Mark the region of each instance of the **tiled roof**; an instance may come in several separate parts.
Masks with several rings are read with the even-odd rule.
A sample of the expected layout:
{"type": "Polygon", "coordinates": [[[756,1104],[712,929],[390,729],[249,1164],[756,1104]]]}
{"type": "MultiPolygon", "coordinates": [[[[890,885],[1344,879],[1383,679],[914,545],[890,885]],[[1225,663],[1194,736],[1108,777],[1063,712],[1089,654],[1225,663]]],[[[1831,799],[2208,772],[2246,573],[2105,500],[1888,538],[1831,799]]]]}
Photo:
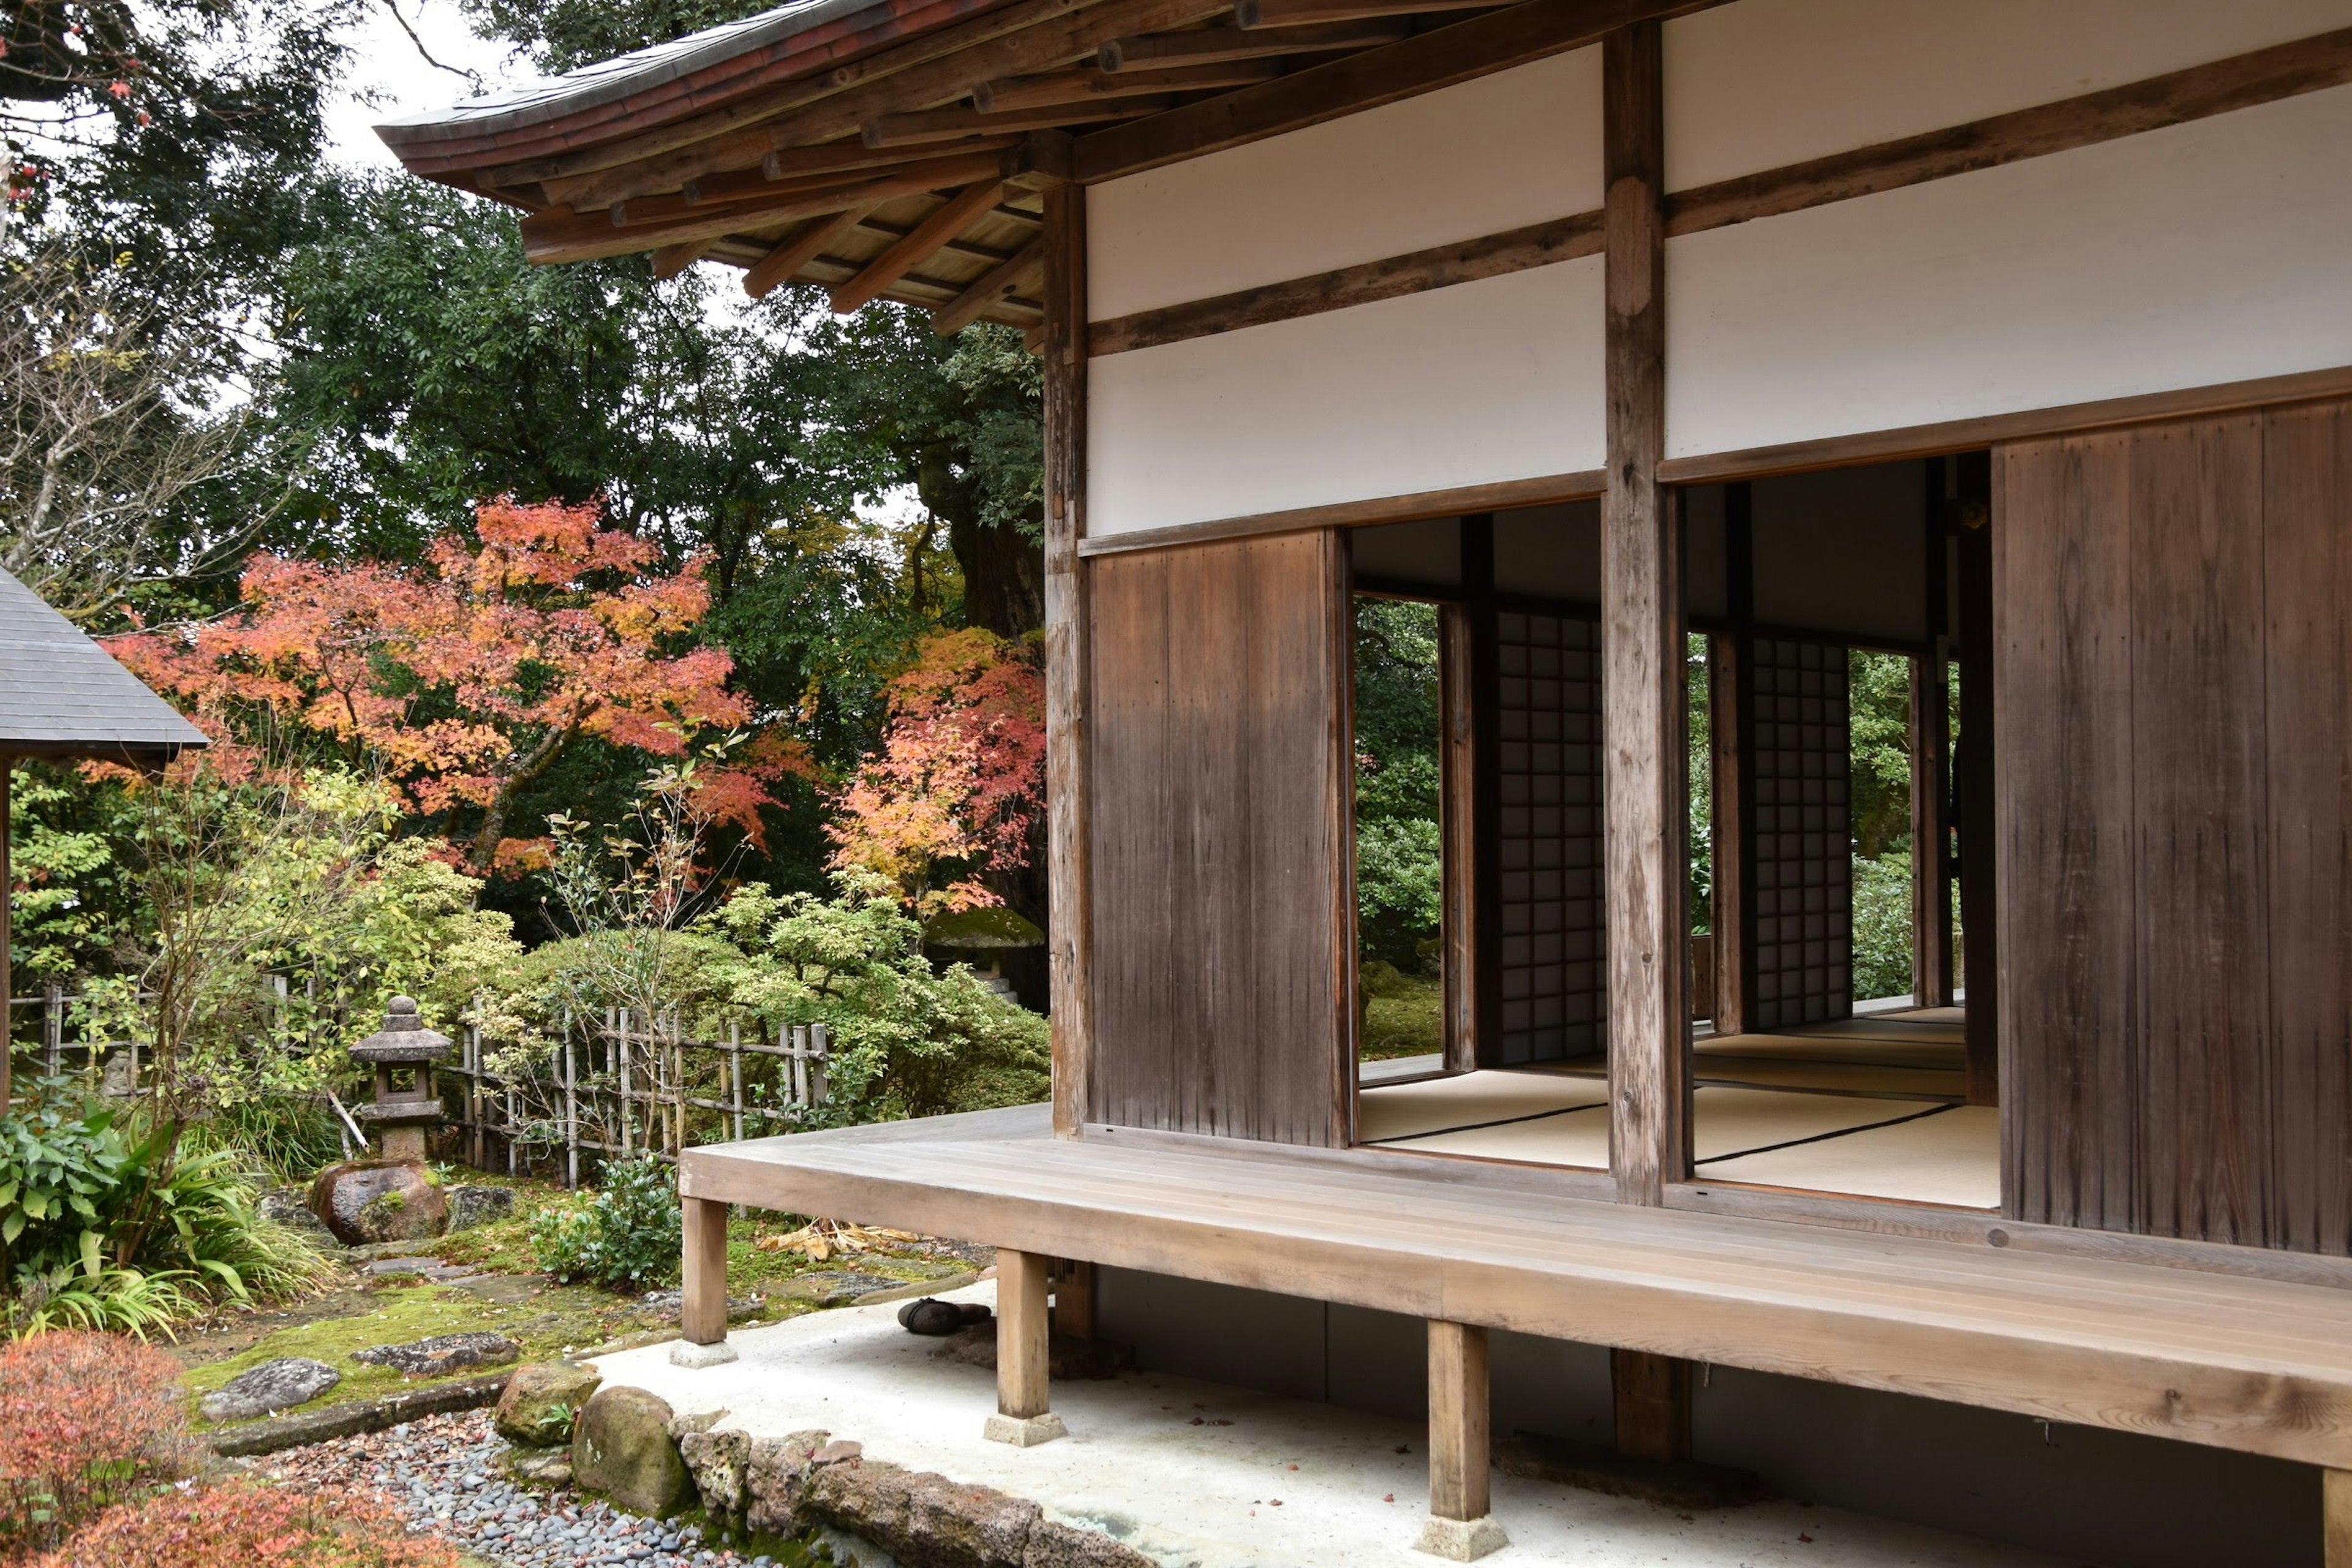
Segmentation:
{"type": "Polygon", "coordinates": [[[135,761],[163,761],[184,748],[204,746],[205,735],[13,575],[0,570],[0,752],[58,756],[94,756],[135,761]]]}

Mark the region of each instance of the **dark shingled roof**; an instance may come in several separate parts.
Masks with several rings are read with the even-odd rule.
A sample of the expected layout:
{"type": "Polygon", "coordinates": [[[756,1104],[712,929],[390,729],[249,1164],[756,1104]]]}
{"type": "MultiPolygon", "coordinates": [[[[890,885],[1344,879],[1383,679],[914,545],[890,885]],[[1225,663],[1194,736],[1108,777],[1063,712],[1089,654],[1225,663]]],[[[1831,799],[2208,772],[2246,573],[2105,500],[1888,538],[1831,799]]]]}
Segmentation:
{"type": "Polygon", "coordinates": [[[95,757],[139,763],[165,762],[182,750],[206,745],[205,736],[8,572],[0,569],[0,753],[62,757],[95,757]]]}

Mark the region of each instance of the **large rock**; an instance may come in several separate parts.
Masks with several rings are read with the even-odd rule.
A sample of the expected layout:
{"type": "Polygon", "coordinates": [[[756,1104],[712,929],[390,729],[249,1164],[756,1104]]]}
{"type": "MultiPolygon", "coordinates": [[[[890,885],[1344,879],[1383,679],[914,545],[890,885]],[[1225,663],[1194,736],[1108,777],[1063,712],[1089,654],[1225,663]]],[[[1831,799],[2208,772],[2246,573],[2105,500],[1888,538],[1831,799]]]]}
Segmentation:
{"type": "Polygon", "coordinates": [[[671,1431],[703,1507],[713,1521],[730,1527],[740,1523],[748,1505],[751,1442],[750,1434],[739,1428],[719,1428],[725,1411],[677,1418],[671,1431]]]}
{"type": "Polygon", "coordinates": [[[443,1234],[447,1220],[448,1202],[421,1163],[404,1161],[352,1161],[331,1167],[317,1176],[310,1190],[310,1206],[338,1240],[351,1246],[430,1238],[443,1234]]]}
{"type": "Polygon", "coordinates": [[[482,1185],[465,1185],[449,1189],[446,1194],[448,1208],[446,1232],[451,1234],[511,1217],[514,1211],[515,1194],[511,1189],[482,1185]]]}
{"type": "Polygon", "coordinates": [[[477,1331],[430,1337],[408,1343],[373,1346],[352,1352],[352,1360],[364,1363],[389,1366],[409,1376],[437,1376],[473,1367],[501,1365],[516,1360],[521,1347],[514,1339],[495,1332],[477,1331]]]}
{"type": "Polygon", "coordinates": [[[675,1415],[667,1402],[645,1390],[618,1385],[602,1389],[590,1398],[574,1426],[572,1449],[574,1481],[581,1489],[604,1495],[619,1507],[647,1516],[663,1517],[679,1507],[692,1483],[669,1429],[675,1415]]]}
{"type": "Polygon", "coordinates": [[[294,1229],[314,1243],[330,1247],[340,1245],[332,1234],[301,1197],[293,1192],[279,1191],[264,1194],[256,1208],[260,1218],[294,1229]]]}
{"type": "Polygon", "coordinates": [[[497,1430],[513,1443],[528,1446],[548,1446],[569,1443],[577,1416],[601,1384],[601,1374],[590,1368],[565,1362],[520,1365],[510,1375],[498,1404],[494,1423],[497,1430]]]}
{"type": "Polygon", "coordinates": [[[806,1480],[815,1456],[828,1445],[829,1434],[820,1429],[793,1433],[781,1438],[759,1438],[752,1443],[746,1482],[747,1526],[755,1532],[780,1537],[796,1537],[803,1534],[818,1521],[803,1510],[806,1480]]]}
{"type": "Polygon", "coordinates": [[[319,1361],[291,1357],[276,1359],[247,1371],[200,1401],[200,1412],[205,1420],[217,1423],[257,1418],[304,1404],[334,1387],[342,1378],[337,1370],[319,1361]]]}

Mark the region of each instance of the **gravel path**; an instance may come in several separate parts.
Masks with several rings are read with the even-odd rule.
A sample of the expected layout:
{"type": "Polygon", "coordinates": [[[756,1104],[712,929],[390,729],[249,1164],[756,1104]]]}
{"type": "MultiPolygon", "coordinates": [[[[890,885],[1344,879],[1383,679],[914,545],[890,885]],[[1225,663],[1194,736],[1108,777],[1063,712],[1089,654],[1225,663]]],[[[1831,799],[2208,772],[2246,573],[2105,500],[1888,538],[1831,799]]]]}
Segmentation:
{"type": "Polygon", "coordinates": [[[773,1568],[772,1560],[703,1544],[698,1530],[639,1518],[569,1489],[542,1493],[517,1485],[503,1475],[498,1462],[507,1445],[492,1430],[490,1412],[476,1411],[426,1417],[381,1433],[348,1437],[275,1455],[257,1463],[258,1472],[282,1482],[327,1491],[364,1484],[383,1491],[402,1508],[413,1527],[430,1530],[478,1556],[516,1568],[586,1568],[625,1564],[636,1568],[773,1568]]]}

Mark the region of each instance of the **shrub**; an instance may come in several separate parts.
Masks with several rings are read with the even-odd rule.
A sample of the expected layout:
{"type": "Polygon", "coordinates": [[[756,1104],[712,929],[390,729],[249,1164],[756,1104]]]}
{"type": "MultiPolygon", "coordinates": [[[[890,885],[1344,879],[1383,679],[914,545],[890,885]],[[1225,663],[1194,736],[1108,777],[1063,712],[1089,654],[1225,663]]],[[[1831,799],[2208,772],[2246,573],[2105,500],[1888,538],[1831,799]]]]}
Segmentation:
{"type": "Polygon", "coordinates": [[[110,1510],[56,1552],[35,1561],[34,1568],[461,1568],[463,1560],[449,1543],[427,1535],[410,1535],[391,1502],[378,1492],[343,1491],[324,1495],[247,1482],[164,1491],[110,1510]]]}
{"type": "Polygon", "coordinates": [[[1874,858],[1855,856],[1853,862],[1853,947],[1852,997],[1857,1002],[1910,994],[1912,987],[1912,894],[1910,860],[1907,849],[1874,858]]]}
{"type": "MultiPolygon", "coordinates": [[[[0,1347],[0,1558],[50,1545],[100,1510],[183,1474],[194,1458],[173,1362],[140,1342],[117,1336],[60,1331],[0,1347]]],[[[93,1563],[110,1560],[95,1554],[77,1561],[93,1563]]]]}
{"type": "Polygon", "coordinates": [[[533,1222],[531,1242],[541,1268],[564,1282],[585,1281],[605,1286],[640,1289],[670,1277],[677,1268],[683,1246],[680,1207],[673,1173],[663,1162],[647,1154],[609,1163],[601,1175],[599,1191],[542,1210],[533,1222]]]}

